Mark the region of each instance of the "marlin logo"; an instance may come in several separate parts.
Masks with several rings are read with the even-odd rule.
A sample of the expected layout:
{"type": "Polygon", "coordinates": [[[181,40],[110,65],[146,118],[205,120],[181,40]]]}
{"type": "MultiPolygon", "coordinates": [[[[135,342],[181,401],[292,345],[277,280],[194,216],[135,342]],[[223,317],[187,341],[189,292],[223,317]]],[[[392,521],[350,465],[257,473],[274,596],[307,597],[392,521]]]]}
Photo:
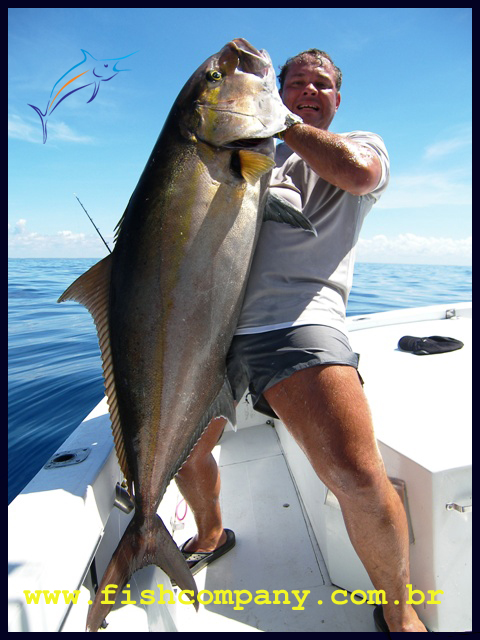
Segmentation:
{"type": "Polygon", "coordinates": [[[41,119],[43,134],[43,142],[45,145],[47,138],[47,121],[51,115],[55,110],[67,97],[80,90],[93,85],[93,91],[91,96],[87,103],[92,102],[97,95],[100,87],[100,83],[113,79],[119,72],[126,71],[130,69],[118,69],[117,66],[120,61],[138,52],[136,52],[120,58],[104,59],[97,60],[89,53],[82,49],[84,59],[79,63],[75,65],[64,74],[60,78],[53,86],[44,114],[37,106],[29,104],[37,113],[41,119]]]}

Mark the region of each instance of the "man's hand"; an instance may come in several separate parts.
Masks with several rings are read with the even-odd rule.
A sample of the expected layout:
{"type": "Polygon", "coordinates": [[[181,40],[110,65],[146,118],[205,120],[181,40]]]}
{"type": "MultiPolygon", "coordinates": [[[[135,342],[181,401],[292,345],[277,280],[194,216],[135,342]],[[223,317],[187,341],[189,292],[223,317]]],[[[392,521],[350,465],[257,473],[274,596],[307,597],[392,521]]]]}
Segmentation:
{"type": "Polygon", "coordinates": [[[303,119],[299,116],[295,114],[288,110],[285,120],[285,128],[281,132],[277,133],[275,137],[276,137],[283,141],[284,139],[284,134],[288,129],[294,125],[303,123],[303,119]]]}

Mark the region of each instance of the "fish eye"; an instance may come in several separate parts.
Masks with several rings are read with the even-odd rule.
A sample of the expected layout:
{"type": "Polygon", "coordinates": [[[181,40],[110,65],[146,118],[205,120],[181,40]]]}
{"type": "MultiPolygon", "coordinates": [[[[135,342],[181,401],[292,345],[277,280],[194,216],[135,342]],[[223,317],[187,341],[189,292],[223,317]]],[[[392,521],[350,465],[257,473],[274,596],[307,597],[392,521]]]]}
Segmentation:
{"type": "Polygon", "coordinates": [[[212,82],[218,82],[222,79],[222,75],[219,71],[215,70],[210,70],[206,73],[206,77],[207,81],[212,82]]]}
{"type": "Polygon", "coordinates": [[[104,67],[108,67],[108,64],[105,64],[104,67]]]}

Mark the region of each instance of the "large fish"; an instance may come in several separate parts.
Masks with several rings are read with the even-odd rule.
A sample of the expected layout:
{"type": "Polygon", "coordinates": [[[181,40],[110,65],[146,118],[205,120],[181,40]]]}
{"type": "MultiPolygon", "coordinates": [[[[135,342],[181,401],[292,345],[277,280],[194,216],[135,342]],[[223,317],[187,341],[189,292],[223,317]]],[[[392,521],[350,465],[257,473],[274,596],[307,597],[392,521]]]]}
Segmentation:
{"type": "MultiPolygon", "coordinates": [[[[276,90],[274,70],[267,52],[257,50],[243,39],[235,39],[201,65],[179,94],[119,224],[117,241],[113,253],[92,267],[66,290],[58,301],[75,300],[85,305],[94,317],[101,347],[105,381],[117,455],[135,503],[135,513],[108,566],[87,619],[87,629],[96,631],[112,605],[102,604],[104,586],[112,584],[121,589],[133,572],[149,564],[157,564],[182,588],[197,593],[194,580],[178,548],[156,512],[168,484],[183,463],[212,417],[223,415],[235,424],[235,412],[231,390],[225,375],[225,361],[239,315],[249,268],[263,215],[274,152],[273,135],[285,128],[285,119],[289,113],[276,90]]],[[[283,217],[288,223],[312,230],[310,224],[297,212],[285,212],[278,202],[268,202],[269,218],[283,217]]]]}

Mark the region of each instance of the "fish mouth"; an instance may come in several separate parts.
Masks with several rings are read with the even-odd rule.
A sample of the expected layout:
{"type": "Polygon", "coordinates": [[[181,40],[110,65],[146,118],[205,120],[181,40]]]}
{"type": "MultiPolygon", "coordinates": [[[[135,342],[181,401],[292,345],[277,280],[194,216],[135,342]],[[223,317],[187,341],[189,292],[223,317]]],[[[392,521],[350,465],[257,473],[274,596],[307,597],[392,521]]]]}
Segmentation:
{"type": "Polygon", "coordinates": [[[242,38],[237,38],[228,43],[223,49],[220,56],[220,66],[225,63],[224,61],[228,60],[227,65],[234,65],[240,71],[256,75],[261,78],[266,77],[271,70],[271,60],[269,54],[264,50],[258,50],[246,40],[242,38]]]}
{"type": "Polygon", "coordinates": [[[253,138],[249,139],[241,139],[235,140],[224,145],[224,148],[234,149],[238,149],[253,148],[260,146],[266,142],[270,141],[270,138],[253,138]]]}

